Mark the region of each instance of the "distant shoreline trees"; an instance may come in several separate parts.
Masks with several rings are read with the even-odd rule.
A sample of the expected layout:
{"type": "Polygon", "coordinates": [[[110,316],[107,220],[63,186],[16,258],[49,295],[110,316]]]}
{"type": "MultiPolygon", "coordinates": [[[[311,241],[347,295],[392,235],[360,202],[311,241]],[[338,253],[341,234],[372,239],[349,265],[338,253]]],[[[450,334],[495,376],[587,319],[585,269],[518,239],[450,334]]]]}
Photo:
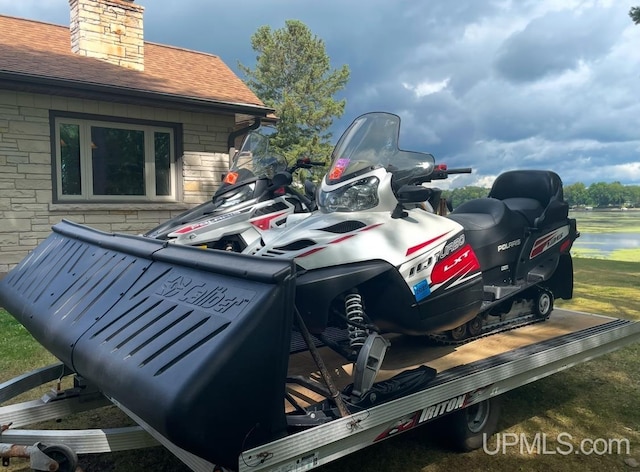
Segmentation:
{"type": "MultiPolygon", "coordinates": [[[[563,187],[564,197],[570,207],[592,207],[596,208],[617,207],[640,208],[640,186],[636,185],[624,185],[617,181],[611,183],[599,182],[593,183],[588,186],[580,182],[563,187]]],[[[477,198],[486,197],[489,192],[488,188],[471,186],[444,191],[443,196],[449,200],[452,204],[455,207],[466,201],[477,198]]]]}
{"type": "Polygon", "coordinates": [[[610,183],[600,182],[593,183],[587,187],[582,183],[577,183],[570,185],[564,187],[564,197],[570,206],[582,206],[605,207],[613,206],[620,207],[640,207],[640,186],[634,185],[623,185],[618,181],[610,183]]]}

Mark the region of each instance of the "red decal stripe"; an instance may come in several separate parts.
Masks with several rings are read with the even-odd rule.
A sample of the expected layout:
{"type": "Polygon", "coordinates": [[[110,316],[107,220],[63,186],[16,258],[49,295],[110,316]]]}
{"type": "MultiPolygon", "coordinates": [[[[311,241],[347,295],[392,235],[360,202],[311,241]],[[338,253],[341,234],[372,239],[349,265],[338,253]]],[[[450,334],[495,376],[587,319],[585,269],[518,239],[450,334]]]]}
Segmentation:
{"type": "Polygon", "coordinates": [[[335,244],[351,238],[352,237],[356,235],[357,234],[350,234],[343,236],[334,240],[329,243],[331,244],[335,244]]]}
{"type": "Polygon", "coordinates": [[[367,230],[373,229],[377,227],[382,225],[382,223],[378,223],[378,224],[371,225],[360,229],[358,232],[369,231],[367,230]]]}
{"type": "Polygon", "coordinates": [[[288,212],[281,212],[276,214],[268,216],[251,221],[251,225],[252,224],[262,230],[264,230],[269,229],[271,221],[282,216],[286,214],[288,212]]]}
{"type": "Polygon", "coordinates": [[[201,223],[187,226],[175,232],[177,234],[182,234],[190,232],[194,230],[208,225],[210,223],[206,222],[205,223],[201,223]]]}
{"type": "Polygon", "coordinates": [[[416,252],[434,242],[440,239],[448,233],[444,233],[430,240],[424,242],[418,245],[408,248],[406,252],[405,256],[408,256],[416,252]]]}

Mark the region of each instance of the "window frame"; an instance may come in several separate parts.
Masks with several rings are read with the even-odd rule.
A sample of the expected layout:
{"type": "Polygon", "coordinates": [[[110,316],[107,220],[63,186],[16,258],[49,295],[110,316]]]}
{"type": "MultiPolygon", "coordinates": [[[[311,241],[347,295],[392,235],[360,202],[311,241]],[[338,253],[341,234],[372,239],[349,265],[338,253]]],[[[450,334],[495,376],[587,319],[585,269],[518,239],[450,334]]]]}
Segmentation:
{"type": "Polygon", "coordinates": [[[50,111],[53,198],[53,203],[73,204],[74,203],[173,203],[181,201],[182,189],[182,162],[180,158],[182,147],[182,124],[175,123],[117,117],[50,111]],[[91,127],[111,128],[144,132],[145,195],[94,195],[93,190],[93,164],[91,144],[91,127]],[[62,167],[60,133],[62,124],[78,125],[79,129],[81,195],[62,195],[62,167]],[[156,195],[155,150],[155,132],[169,133],[170,145],[170,175],[171,195],[156,195]]]}

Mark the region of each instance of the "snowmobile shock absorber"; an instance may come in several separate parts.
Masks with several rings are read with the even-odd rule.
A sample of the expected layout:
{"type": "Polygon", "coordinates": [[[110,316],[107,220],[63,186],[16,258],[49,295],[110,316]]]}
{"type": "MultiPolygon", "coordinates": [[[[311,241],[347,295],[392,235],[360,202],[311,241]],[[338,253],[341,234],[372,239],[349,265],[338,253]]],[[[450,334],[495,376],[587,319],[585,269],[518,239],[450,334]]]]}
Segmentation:
{"type": "Polygon", "coordinates": [[[359,349],[364,345],[368,334],[366,330],[361,327],[365,322],[365,316],[361,296],[356,290],[345,297],[345,312],[348,324],[347,328],[350,347],[353,349],[359,349]]]}

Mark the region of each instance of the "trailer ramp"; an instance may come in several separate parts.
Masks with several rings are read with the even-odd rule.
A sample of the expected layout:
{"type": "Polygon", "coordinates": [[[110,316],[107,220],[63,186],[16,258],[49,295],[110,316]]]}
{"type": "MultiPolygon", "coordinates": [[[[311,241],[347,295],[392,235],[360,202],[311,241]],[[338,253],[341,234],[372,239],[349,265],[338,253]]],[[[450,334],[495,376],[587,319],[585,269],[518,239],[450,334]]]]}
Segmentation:
{"type": "Polygon", "coordinates": [[[237,464],[237,457],[242,450],[277,439],[285,434],[287,425],[282,403],[285,392],[294,298],[295,268],[291,261],[274,260],[218,251],[207,251],[134,236],[109,234],[63,220],[52,228],[54,232],[0,282],[0,304],[18,320],[44,346],[69,368],[100,388],[105,395],[137,416],[177,446],[215,463],[229,466],[237,464]]]}

